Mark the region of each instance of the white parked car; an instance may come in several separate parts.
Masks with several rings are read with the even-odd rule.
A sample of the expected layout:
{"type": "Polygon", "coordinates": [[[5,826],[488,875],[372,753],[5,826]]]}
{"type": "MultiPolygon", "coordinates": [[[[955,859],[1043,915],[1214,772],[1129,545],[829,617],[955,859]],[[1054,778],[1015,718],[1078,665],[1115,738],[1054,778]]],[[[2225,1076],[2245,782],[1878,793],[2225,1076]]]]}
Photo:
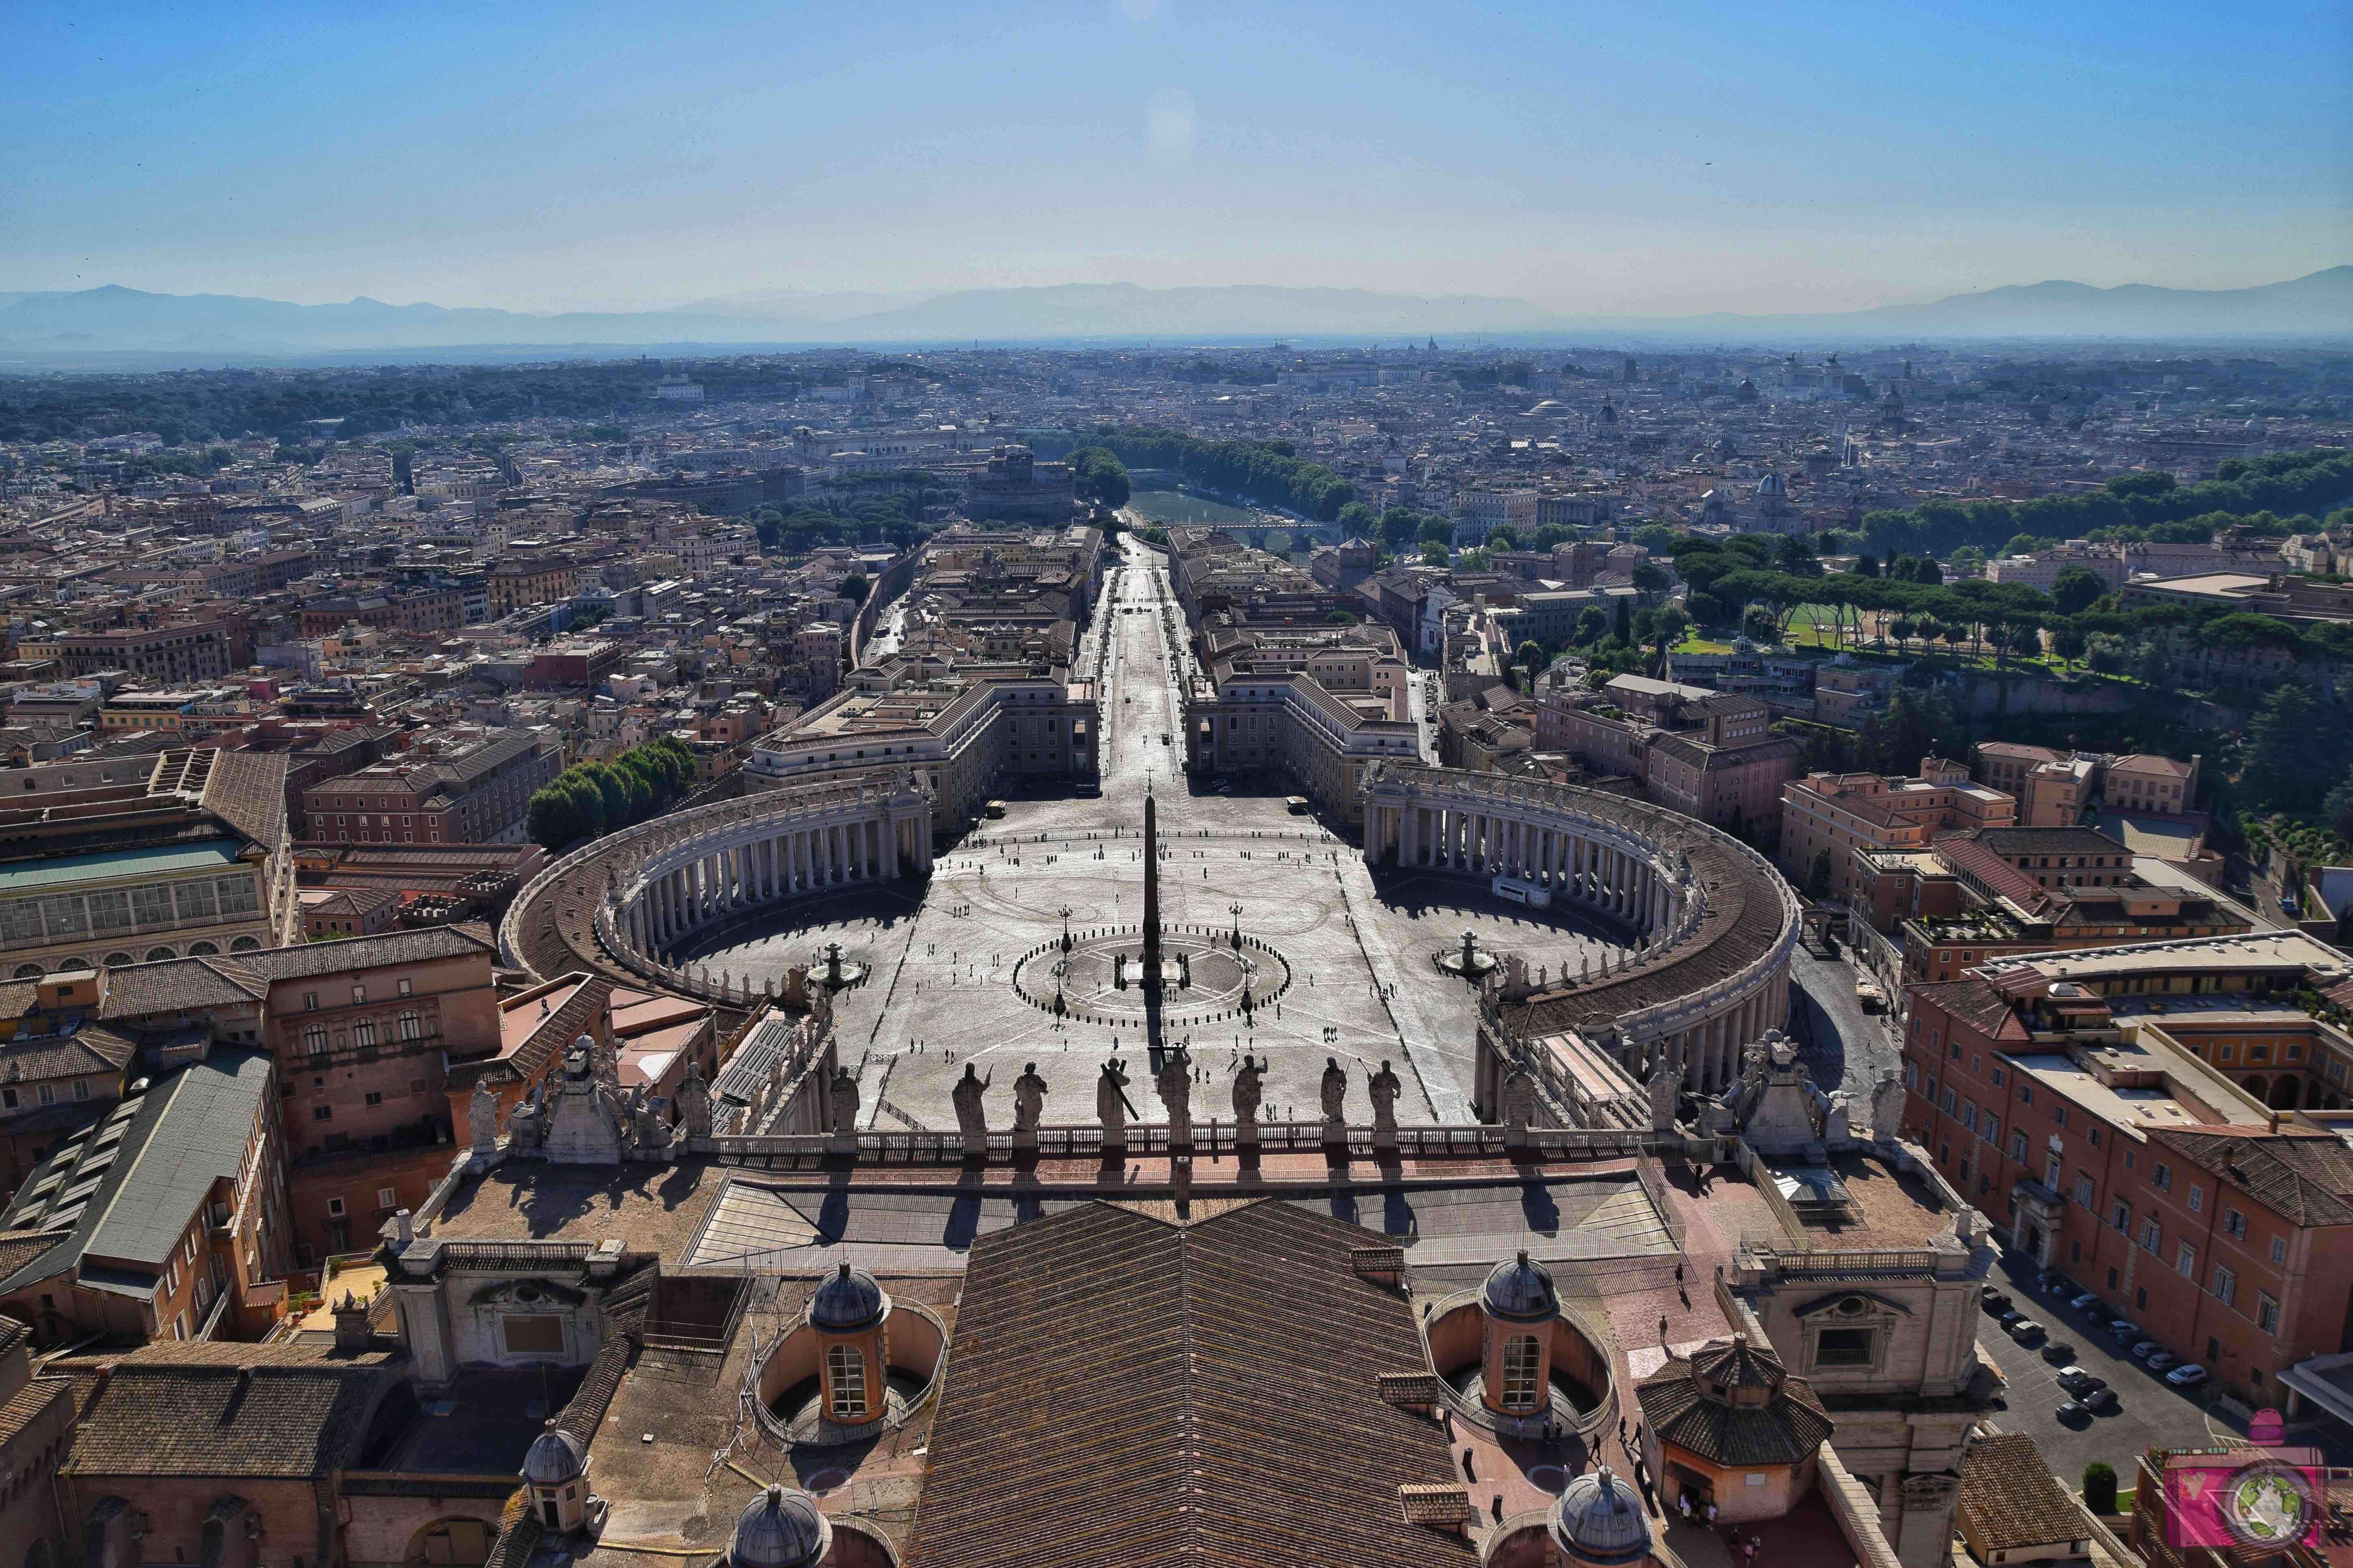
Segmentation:
{"type": "Polygon", "coordinates": [[[2181,1388],[2194,1387],[2207,1380],[2209,1373],[2202,1365],[2193,1363],[2185,1363],[2166,1373],[2166,1379],[2169,1384],[2181,1388]]]}

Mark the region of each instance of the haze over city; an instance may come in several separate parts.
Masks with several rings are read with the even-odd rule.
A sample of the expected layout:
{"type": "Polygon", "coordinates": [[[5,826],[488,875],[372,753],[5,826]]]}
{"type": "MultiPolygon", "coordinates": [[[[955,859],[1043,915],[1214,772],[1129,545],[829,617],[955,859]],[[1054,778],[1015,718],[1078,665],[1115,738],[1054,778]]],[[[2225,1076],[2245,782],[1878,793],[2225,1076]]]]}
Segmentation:
{"type": "Polygon", "coordinates": [[[2275,283],[2353,258],[2347,12],[2330,5],[1669,6],[1211,5],[1168,0],[935,8],[882,32],[851,5],[702,6],[658,17],[635,5],[424,7],[401,14],[143,4],[29,11],[12,27],[0,207],[10,236],[0,288],[243,294],[308,303],[368,298],[533,311],[660,310],[766,290],[902,295],[1072,283],[1347,287],[1400,295],[1503,295],[1571,318],[1851,310],[2045,279],[2208,289],[2275,283]]]}

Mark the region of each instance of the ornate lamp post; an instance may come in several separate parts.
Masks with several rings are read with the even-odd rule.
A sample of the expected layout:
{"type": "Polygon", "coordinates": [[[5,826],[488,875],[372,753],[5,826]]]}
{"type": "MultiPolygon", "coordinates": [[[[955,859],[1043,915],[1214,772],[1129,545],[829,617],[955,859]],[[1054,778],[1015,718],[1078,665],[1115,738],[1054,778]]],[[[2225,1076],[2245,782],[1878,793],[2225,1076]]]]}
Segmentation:
{"type": "Polygon", "coordinates": [[[1231,945],[1238,952],[1241,945],[1241,934],[1240,931],[1239,919],[1242,907],[1237,900],[1229,904],[1229,910],[1234,921],[1231,936],[1231,945]]]}

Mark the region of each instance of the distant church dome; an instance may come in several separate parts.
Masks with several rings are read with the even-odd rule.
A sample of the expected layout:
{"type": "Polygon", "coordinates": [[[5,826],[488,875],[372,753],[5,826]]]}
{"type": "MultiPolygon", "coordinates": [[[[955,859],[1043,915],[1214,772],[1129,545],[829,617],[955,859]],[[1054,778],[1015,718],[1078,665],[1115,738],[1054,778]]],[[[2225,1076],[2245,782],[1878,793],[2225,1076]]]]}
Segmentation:
{"type": "Polygon", "coordinates": [[[1756,492],[1759,497],[1777,497],[1785,496],[1787,492],[1786,480],[1777,472],[1767,472],[1757,482],[1756,492]]]}
{"type": "Polygon", "coordinates": [[[1651,1533],[1641,1498],[1633,1488],[1604,1466],[1592,1474],[1577,1477],[1559,1496],[1549,1529],[1552,1539],[1567,1562],[1581,1568],[1628,1568],[1643,1563],[1651,1552],[1651,1533]]]}
{"type": "Polygon", "coordinates": [[[1491,1316],[1510,1321],[1533,1322],[1548,1321],[1559,1315],[1558,1301],[1550,1272],[1522,1250],[1514,1261],[1499,1264],[1489,1275],[1481,1293],[1483,1305],[1491,1316]]]}
{"type": "Polygon", "coordinates": [[[525,1481],[543,1487],[563,1486],[579,1479],[586,1471],[586,1451],[579,1440],[550,1421],[528,1449],[522,1462],[521,1475],[525,1481]]]}
{"type": "Polygon", "coordinates": [[[1609,397],[1605,394],[1605,399],[1599,415],[1599,422],[1604,425],[1615,425],[1618,421],[1618,414],[1609,397]]]}
{"type": "Polygon", "coordinates": [[[871,1275],[843,1261],[836,1276],[826,1282],[814,1295],[808,1310],[809,1322],[818,1328],[839,1331],[850,1331],[869,1327],[881,1319],[887,1309],[885,1297],[879,1284],[871,1275]]]}
{"type": "Polygon", "coordinates": [[[831,1546],[831,1527],[808,1494],[774,1483],[742,1511],[731,1539],[728,1553],[729,1568],[816,1568],[831,1546]]]}

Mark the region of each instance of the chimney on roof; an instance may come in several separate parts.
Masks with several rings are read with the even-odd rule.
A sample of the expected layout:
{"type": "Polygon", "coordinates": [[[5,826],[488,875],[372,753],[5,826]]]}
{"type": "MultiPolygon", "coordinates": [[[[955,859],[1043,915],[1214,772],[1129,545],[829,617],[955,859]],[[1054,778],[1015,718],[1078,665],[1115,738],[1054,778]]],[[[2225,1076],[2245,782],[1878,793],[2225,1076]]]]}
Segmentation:
{"type": "Polygon", "coordinates": [[[335,1344],[338,1350],[347,1352],[363,1352],[372,1348],[373,1337],[367,1307],[358,1302],[353,1293],[347,1289],[333,1311],[335,1344]]]}

